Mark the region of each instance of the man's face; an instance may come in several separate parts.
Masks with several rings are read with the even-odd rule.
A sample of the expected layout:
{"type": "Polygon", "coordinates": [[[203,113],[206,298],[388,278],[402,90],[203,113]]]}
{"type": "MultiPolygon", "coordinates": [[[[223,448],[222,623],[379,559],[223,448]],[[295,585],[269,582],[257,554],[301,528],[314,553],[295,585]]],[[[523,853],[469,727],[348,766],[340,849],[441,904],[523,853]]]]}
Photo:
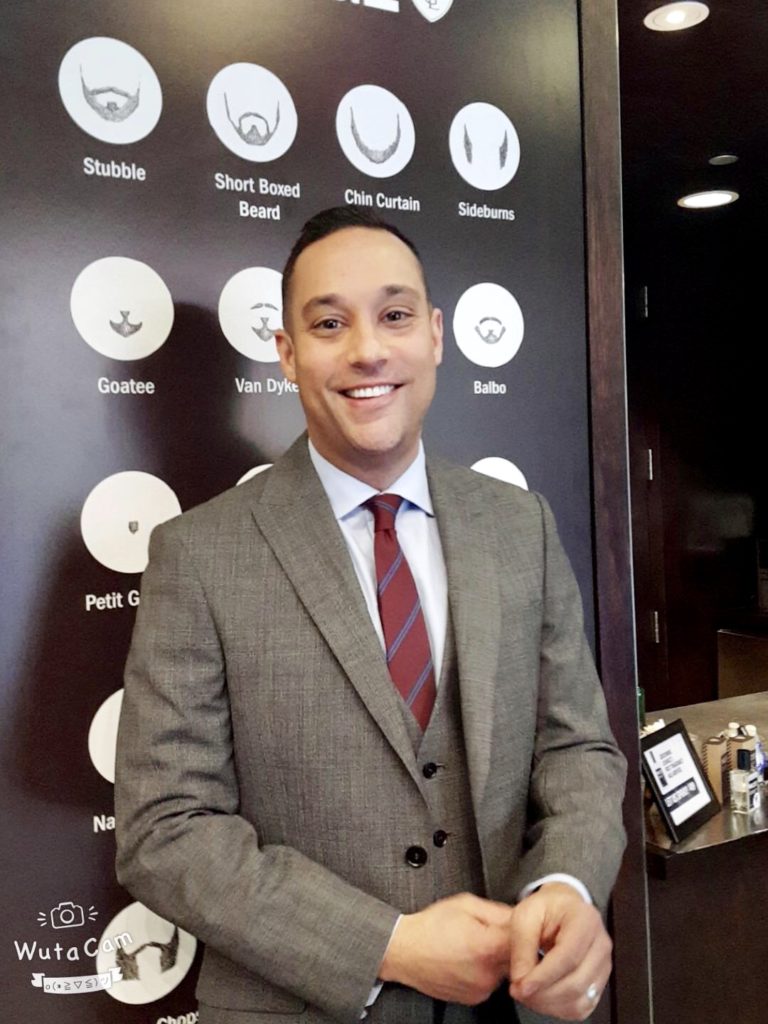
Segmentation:
{"type": "Polygon", "coordinates": [[[323,456],[341,469],[383,489],[405,470],[417,453],[422,421],[435,391],[436,368],[442,360],[442,314],[430,306],[420,265],[408,247],[387,230],[354,227],[340,230],[305,249],[296,262],[285,319],[287,329],[277,332],[276,339],[283,372],[299,389],[311,440],[323,456]]]}

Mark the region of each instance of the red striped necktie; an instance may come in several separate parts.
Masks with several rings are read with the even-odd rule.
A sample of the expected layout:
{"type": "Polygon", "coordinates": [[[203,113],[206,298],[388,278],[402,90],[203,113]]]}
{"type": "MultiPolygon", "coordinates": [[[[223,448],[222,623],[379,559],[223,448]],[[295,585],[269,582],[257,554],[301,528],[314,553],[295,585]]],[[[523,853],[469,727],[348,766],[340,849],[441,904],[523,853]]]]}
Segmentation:
{"type": "Polygon", "coordinates": [[[374,514],[374,551],[377,579],[377,593],[379,610],[384,634],[387,664],[393,682],[423,731],[427,726],[435,702],[436,690],[434,671],[426,626],[419,597],[413,577],[397,538],[395,526],[395,517],[403,499],[395,494],[379,494],[364,503],[374,514]]]}

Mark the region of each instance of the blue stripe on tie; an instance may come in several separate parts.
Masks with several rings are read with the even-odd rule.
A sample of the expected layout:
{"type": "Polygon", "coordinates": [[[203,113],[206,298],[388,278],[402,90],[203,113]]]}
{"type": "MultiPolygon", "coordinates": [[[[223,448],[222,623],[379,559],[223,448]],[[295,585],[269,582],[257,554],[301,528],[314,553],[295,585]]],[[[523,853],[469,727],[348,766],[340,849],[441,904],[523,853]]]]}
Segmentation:
{"type": "Polygon", "coordinates": [[[406,702],[407,706],[410,708],[429,677],[432,670],[432,660],[430,656],[427,662],[426,666],[410,693],[406,702]]]}
{"type": "Polygon", "coordinates": [[[403,561],[403,553],[401,548],[396,558],[396,559],[381,581],[378,586],[378,595],[381,597],[392,578],[403,561]]]}
{"type": "Polygon", "coordinates": [[[387,660],[388,664],[393,659],[406,636],[416,619],[421,607],[419,598],[417,597],[413,609],[398,635],[392,645],[387,651],[387,660]]]}

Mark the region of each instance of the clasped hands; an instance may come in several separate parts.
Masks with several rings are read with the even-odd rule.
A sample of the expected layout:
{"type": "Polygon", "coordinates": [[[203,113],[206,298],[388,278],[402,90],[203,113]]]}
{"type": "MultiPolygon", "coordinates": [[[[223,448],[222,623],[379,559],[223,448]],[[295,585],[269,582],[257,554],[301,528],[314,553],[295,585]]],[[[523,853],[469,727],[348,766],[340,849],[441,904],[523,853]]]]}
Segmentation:
{"type": "Polygon", "coordinates": [[[421,911],[401,917],[378,973],[382,981],[397,981],[436,999],[473,1006],[483,1002],[508,978],[510,996],[533,1011],[567,1020],[585,1020],[595,1008],[610,975],[612,944],[598,911],[564,882],[547,883],[513,907],[465,893],[437,901],[421,911]]]}

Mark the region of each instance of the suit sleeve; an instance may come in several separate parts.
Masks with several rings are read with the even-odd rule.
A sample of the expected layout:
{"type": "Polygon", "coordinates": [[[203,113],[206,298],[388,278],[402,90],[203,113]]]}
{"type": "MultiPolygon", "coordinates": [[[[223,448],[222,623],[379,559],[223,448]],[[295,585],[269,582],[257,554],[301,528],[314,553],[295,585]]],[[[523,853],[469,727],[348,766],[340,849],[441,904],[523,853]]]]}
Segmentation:
{"type": "Polygon", "coordinates": [[[400,912],[357,889],[289,846],[261,845],[254,827],[238,814],[238,787],[233,754],[232,727],[222,648],[204,591],[174,523],[155,529],[126,670],[124,699],[118,735],[115,793],[118,879],[136,898],[259,977],[311,1003],[339,1021],[358,1021],[400,912]]]}
{"type": "Polygon", "coordinates": [[[627,766],[610,730],[603,693],[584,634],[582,607],[577,584],[559,539],[551,511],[540,497],[544,552],[543,604],[536,736],[530,781],[528,823],[521,866],[520,888],[550,873],[565,872],[584,882],[596,905],[605,912],[626,842],[621,816],[627,766]]]}

